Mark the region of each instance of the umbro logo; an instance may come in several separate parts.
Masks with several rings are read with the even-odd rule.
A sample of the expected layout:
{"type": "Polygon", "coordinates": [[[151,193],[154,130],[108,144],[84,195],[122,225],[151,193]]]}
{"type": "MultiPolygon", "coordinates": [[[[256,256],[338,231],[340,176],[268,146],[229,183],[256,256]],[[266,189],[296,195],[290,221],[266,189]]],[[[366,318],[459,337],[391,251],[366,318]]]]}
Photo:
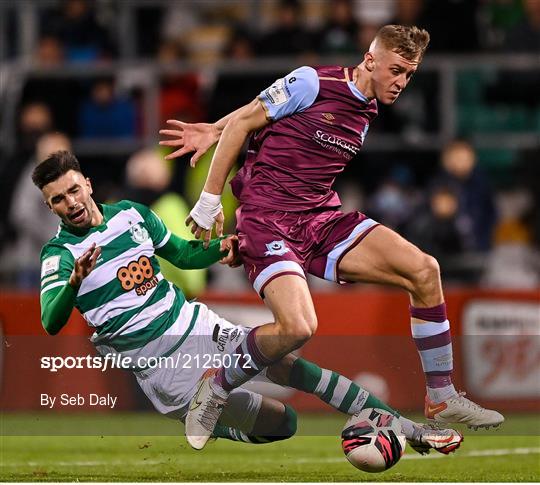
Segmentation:
{"type": "Polygon", "coordinates": [[[322,113],[322,121],[329,124],[333,124],[335,120],[335,117],[330,113],[322,113]]]}

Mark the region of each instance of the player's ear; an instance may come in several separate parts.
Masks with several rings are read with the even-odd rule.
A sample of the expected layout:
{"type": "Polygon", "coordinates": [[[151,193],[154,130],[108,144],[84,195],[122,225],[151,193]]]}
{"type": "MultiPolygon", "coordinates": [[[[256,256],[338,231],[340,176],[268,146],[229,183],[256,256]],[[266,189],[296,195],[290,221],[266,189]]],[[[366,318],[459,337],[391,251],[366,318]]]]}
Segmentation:
{"type": "Polygon", "coordinates": [[[47,196],[43,190],[42,189],[43,202],[48,208],[49,210],[53,211],[51,204],[50,204],[47,196]]]}
{"type": "Polygon", "coordinates": [[[375,68],[375,60],[372,52],[369,51],[365,53],[364,60],[364,64],[366,68],[369,72],[372,72],[375,68]]]}
{"type": "Polygon", "coordinates": [[[89,191],[89,194],[92,194],[93,192],[92,183],[91,185],[91,181],[87,176],[85,180],[89,191]]]}

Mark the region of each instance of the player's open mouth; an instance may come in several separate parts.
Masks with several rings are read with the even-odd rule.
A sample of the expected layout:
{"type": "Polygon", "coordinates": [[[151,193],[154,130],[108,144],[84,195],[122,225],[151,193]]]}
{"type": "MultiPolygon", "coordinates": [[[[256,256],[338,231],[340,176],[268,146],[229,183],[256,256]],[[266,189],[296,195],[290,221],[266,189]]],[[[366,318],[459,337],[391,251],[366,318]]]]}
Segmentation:
{"type": "Polygon", "coordinates": [[[86,211],[84,207],[80,209],[69,215],[68,216],[71,222],[72,222],[77,224],[83,222],[85,215],[86,211]]]}

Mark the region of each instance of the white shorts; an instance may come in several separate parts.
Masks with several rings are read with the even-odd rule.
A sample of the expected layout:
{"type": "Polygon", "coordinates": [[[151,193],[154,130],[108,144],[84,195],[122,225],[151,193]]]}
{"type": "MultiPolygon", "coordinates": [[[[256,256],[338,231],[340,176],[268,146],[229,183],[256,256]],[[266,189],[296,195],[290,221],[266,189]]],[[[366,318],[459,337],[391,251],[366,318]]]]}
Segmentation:
{"type": "MultiPolygon", "coordinates": [[[[186,302],[185,304],[194,307],[187,313],[192,315],[198,305],[198,316],[192,331],[180,347],[164,362],[155,368],[135,373],[139,385],[156,409],[161,413],[177,419],[184,420],[190,402],[195,393],[198,382],[203,374],[210,368],[230,365],[236,357],[235,351],[245,338],[250,329],[239,325],[235,325],[222,318],[203,304],[186,302]]],[[[219,422],[224,425],[234,427],[246,432],[251,431],[262,402],[262,396],[245,389],[239,388],[233,390],[219,422]]]]}

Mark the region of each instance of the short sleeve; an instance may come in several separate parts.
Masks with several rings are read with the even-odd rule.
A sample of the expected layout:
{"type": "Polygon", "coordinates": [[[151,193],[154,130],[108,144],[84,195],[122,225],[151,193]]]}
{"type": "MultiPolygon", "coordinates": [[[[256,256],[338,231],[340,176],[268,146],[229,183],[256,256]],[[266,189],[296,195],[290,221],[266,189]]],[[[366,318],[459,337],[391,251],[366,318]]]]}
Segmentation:
{"type": "Polygon", "coordinates": [[[162,247],[167,243],[171,236],[171,232],[167,228],[162,220],[156,213],[146,206],[142,204],[131,202],[134,208],[140,213],[144,220],[144,224],[147,229],[152,240],[154,248],[158,249],[162,247]]]}
{"type": "Polygon", "coordinates": [[[66,285],[68,282],[74,267],[74,259],[69,251],[61,246],[49,245],[48,243],[42,250],[40,258],[41,262],[41,295],[55,288],[66,285]]]}
{"type": "Polygon", "coordinates": [[[278,79],[268,88],[264,90],[259,94],[258,98],[261,102],[267,114],[267,118],[275,121],[306,109],[313,104],[319,92],[319,79],[316,71],[312,67],[304,66],[293,71],[283,78],[278,79]]]}

